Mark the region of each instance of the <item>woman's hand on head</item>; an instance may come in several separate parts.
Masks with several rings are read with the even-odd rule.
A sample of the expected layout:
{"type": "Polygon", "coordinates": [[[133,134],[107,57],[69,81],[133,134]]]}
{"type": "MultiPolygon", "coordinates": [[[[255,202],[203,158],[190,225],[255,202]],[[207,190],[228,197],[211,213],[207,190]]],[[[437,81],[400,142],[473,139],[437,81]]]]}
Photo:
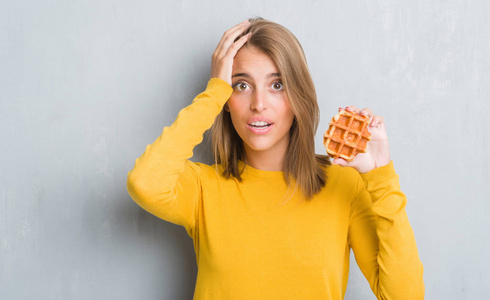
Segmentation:
{"type": "Polygon", "coordinates": [[[353,161],[349,162],[341,158],[334,159],[332,163],[344,166],[349,166],[354,168],[361,173],[365,173],[382,166],[387,165],[390,161],[389,145],[383,117],[379,116],[375,116],[371,110],[367,108],[361,110],[354,106],[349,106],[344,109],[369,117],[370,123],[368,129],[371,134],[371,139],[368,143],[366,153],[360,153],[355,157],[353,161]]]}
{"type": "Polygon", "coordinates": [[[233,41],[245,31],[251,23],[247,20],[233,27],[225,32],[217,46],[215,51],[212,56],[211,71],[211,78],[219,78],[227,82],[231,85],[232,83],[232,70],[234,58],[238,51],[248,40],[250,33],[243,36],[235,42],[233,41]]]}

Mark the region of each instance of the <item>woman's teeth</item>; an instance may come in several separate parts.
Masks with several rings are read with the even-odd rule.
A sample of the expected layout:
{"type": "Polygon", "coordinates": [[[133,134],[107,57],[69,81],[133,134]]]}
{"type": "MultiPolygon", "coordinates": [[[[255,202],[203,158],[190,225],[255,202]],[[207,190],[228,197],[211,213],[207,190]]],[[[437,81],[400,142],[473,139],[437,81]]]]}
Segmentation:
{"type": "Polygon", "coordinates": [[[259,121],[257,122],[253,122],[249,124],[250,126],[258,128],[264,128],[270,126],[270,124],[265,122],[259,121]]]}

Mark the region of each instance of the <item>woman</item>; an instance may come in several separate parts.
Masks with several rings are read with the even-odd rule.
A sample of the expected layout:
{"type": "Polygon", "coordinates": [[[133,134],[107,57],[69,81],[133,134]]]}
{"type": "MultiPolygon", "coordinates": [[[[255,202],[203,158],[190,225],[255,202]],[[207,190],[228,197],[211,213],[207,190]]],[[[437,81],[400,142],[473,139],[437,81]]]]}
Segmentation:
{"type": "Polygon", "coordinates": [[[350,163],[337,158],[332,165],[326,157],[315,155],[313,139],[318,121],[318,109],[314,88],[300,44],[288,30],[278,24],[259,19],[244,22],[225,32],[213,55],[210,81],[205,91],[196,97],[192,104],[181,111],[176,120],[141,156],[128,176],[128,190],[133,199],[146,210],[165,220],[184,226],[194,241],[198,270],[194,299],[343,299],[347,286],[350,248],[354,251],[357,262],[378,299],[420,299],[424,297],[423,271],[412,231],[405,212],[406,198],[399,188],[398,178],[389,157],[389,149],[383,120],[368,109],[346,108],[372,117],[369,129],[372,135],[367,153],[360,154],[350,163]],[[217,164],[212,166],[188,161],[194,147],[202,141],[203,133],[213,125],[213,141],[217,164]]]}

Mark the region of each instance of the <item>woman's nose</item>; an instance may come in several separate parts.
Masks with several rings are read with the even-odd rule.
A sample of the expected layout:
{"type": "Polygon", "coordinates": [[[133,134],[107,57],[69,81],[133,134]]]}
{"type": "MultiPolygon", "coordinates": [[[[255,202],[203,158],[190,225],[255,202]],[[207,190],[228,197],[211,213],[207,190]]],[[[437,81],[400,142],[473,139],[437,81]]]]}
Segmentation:
{"type": "Polygon", "coordinates": [[[259,90],[255,90],[253,93],[250,105],[250,108],[251,110],[260,111],[264,110],[266,107],[266,96],[264,91],[259,90]]]}

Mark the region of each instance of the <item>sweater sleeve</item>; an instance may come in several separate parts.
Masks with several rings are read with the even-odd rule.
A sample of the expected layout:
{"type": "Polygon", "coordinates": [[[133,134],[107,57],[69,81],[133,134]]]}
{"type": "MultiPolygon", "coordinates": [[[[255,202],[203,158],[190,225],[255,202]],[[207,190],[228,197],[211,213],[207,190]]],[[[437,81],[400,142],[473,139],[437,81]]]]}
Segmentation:
{"type": "Polygon", "coordinates": [[[423,279],[423,267],[419,257],[414,235],[405,210],[407,199],[400,189],[398,176],[395,172],[392,161],[386,166],[381,167],[361,175],[357,196],[352,205],[349,232],[349,242],[354,252],[357,263],[370,285],[372,290],[378,299],[405,299],[415,300],[424,298],[425,289],[423,279]]]}
{"type": "Polygon", "coordinates": [[[201,196],[201,170],[198,164],[193,163],[188,160],[193,154],[193,148],[202,141],[204,132],[211,127],[216,117],[220,112],[224,104],[229,98],[233,90],[229,84],[220,79],[212,78],[208,83],[206,90],[195,98],[192,104],[180,111],[176,119],[172,125],[163,129],[162,133],[152,144],[147,146],[145,152],[137,159],[133,168],[128,174],[127,181],[127,188],[130,195],[136,203],[149,212],[167,221],[184,226],[191,237],[197,220],[199,200],[201,196]]]}

